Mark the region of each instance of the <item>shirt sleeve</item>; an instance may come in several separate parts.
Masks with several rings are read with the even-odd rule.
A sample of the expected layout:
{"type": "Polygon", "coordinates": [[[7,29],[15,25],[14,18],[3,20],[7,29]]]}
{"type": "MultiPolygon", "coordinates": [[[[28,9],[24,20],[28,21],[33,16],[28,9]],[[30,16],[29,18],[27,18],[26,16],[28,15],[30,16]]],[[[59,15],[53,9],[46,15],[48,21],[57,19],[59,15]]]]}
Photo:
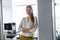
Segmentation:
{"type": "Polygon", "coordinates": [[[37,25],[38,25],[37,21],[37,17],[35,17],[34,21],[34,25],[36,27],[34,27],[28,31],[32,32],[31,33],[36,31],[37,25]]]}
{"type": "Polygon", "coordinates": [[[17,33],[20,33],[18,32],[22,31],[22,25],[24,18],[21,20],[21,24],[20,22],[17,33]]]}

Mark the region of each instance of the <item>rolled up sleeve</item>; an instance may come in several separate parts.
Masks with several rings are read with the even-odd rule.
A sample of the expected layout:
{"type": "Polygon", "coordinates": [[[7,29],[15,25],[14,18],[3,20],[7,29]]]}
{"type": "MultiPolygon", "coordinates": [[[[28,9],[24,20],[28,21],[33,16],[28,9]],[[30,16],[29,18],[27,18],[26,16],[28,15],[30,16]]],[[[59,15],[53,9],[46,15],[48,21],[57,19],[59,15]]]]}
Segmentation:
{"type": "Polygon", "coordinates": [[[22,25],[24,17],[21,21],[21,23],[20,23],[18,28],[18,32],[22,31],[22,25]]]}

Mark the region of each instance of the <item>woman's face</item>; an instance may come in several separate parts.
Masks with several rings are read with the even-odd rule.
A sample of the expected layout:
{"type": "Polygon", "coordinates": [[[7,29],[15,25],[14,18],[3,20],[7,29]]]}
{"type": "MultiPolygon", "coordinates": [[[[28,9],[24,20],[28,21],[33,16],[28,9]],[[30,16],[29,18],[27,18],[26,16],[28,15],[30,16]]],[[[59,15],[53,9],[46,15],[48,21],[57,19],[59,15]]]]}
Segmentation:
{"type": "Polygon", "coordinates": [[[32,9],[28,7],[27,9],[26,7],[26,12],[28,15],[29,17],[32,13],[32,9]]]}

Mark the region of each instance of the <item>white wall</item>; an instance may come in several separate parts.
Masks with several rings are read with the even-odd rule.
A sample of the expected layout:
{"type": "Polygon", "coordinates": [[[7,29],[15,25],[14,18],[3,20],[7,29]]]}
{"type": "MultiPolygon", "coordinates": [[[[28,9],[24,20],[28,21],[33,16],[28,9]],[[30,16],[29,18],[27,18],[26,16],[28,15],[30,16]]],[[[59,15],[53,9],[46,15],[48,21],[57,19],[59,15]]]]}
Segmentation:
{"type": "Polygon", "coordinates": [[[2,4],[3,12],[3,23],[8,23],[12,22],[13,18],[12,20],[12,0],[2,0],[2,4]]]}

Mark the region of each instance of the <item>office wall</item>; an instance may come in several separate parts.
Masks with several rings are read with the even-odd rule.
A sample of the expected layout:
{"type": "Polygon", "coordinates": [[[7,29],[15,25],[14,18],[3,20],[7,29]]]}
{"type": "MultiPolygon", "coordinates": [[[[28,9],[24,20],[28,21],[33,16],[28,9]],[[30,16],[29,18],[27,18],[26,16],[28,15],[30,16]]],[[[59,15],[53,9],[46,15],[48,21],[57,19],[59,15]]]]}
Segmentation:
{"type": "Polygon", "coordinates": [[[52,14],[52,0],[38,0],[38,13],[39,25],[39,40],[53,40],[53,27],[52,14]]]}
{"type": "Polygon", "coordinates": [[[3,13],[3,23],[11,23],[13,20],[12,16],[13,18],[12,13],[12,0],[2,0],[2,7],[3,11],[2,9],[3,13]]]}

